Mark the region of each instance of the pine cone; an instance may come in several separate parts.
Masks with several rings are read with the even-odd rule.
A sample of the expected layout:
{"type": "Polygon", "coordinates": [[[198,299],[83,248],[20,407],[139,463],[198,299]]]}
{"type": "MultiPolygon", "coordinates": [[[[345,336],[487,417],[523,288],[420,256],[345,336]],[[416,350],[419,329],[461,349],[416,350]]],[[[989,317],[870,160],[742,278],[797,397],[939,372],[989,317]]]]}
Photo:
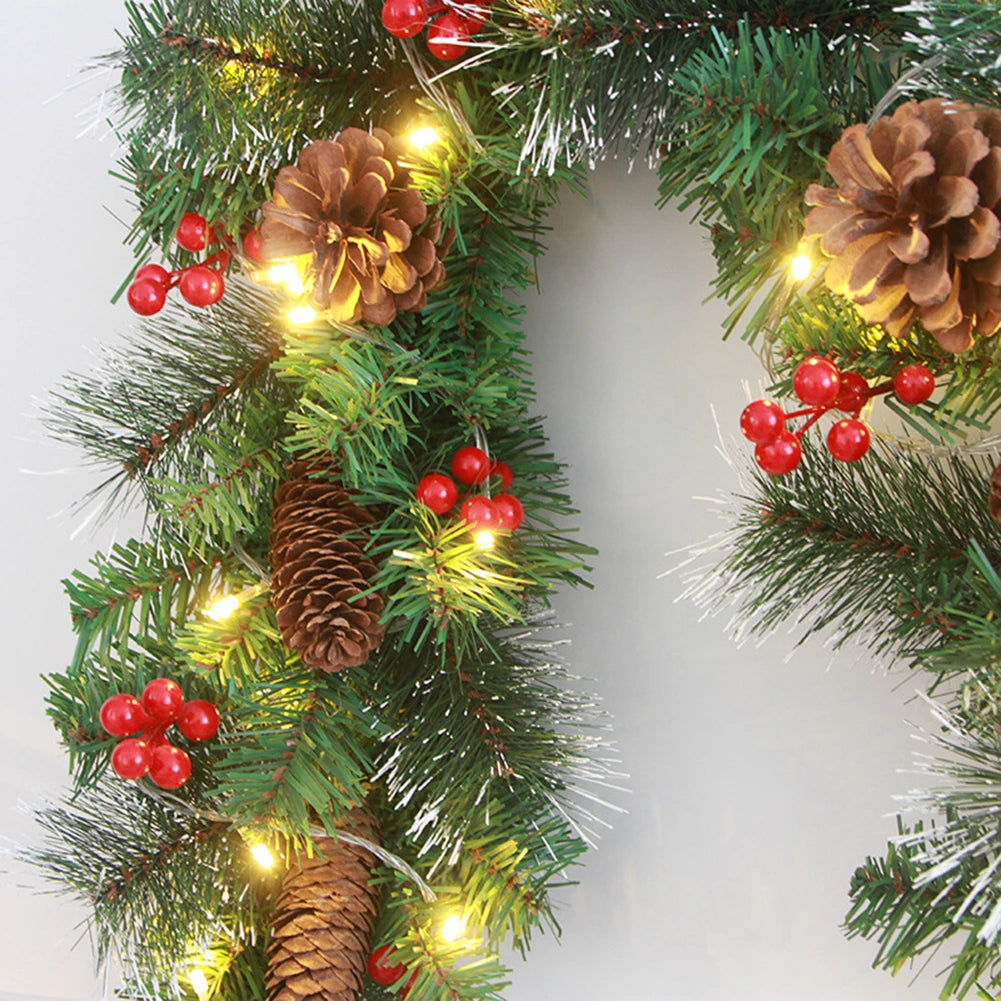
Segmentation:
{"type": "Polygon", "coordinates": [[[302,151],[296,165],[280,169],[271,201],[263,204],[262,253],[269,260],[309,255],[313,301],[340,323],[366,322],[384,327],[395,318],[397,310],[421,311],[426,304],[426,291],[441,282],[445,272],[440,260],[452,240],[442,240],[442,223],[410,185],[410,174],[396,163],[406,141],[377,128],[372,134],[356,128],[345,129],[335,139],[316,141],[302,151]]]}
{"type": "Polygon", "coordinates": [[[994,519],[1001,525],[1001,463],[992,470],[990,481],[990,486],[991,490],[988,502],[989,511],[994,519]]]}
{"type": "MultiPolygon", "coordinates": [[[[331,838],[319,838],[316,842],[324,857],[302,858],[300,868],[291,868],[284,877],[280,896],[272,918],[272,938],[268,948],[269,962],[266,987],[268,1001],[355,1001],[364,985],[370,937],[377,910],[376,893],[369,883],[374,858],[365,850],[331,838]]],[[[352,810],[338,826],[377,844],[380,836],[374,819],[363,807],[352,810]]]]}
{"type": "Polygon", "coordinates": [[[362,594],[370,588],[377,566],[364,555],[365,527],[375,520],[372,512],[353,503],[347,491],[335,483],[309,478],[307,468],[300,464],[291,469],[293,478],[282,484],[277,492],[271,532],[272,599],[277,611],[277,620],[285,645],[300,655],[305,664],[316,669],[334,671],[364,663],[383,638],[379,619],[384,603],[377,594],[362,594]]]}
{"type": "Polygon", "coordinates": [[[878,119],[867,136],[865,124],[850,125],[832,149],[826,165],[838,188],[810,184],[804,200],[813,207],[806,219],[806,235],[820,237],[821,249],[833,258],[825,274],[829,289],[850,299],[866,322],[882,324],[893,337],[905,337],[917,319],[946,350],[959,353],[973,344],[973,335],[992,336],[1001,325],[1001,109],[974,110],[964,104],[936,99],[901,105],[892,116],[878,119]]]}

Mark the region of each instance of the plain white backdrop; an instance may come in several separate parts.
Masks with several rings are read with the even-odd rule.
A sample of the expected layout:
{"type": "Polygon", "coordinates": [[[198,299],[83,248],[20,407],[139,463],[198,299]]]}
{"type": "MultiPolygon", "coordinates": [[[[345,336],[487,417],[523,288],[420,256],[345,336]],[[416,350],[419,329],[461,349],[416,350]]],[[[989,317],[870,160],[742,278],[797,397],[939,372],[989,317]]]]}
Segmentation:
{"type": "MultiPolygon", "coordinates": [[[[794,636],[737,649],[718,620],[702,621],[688,603],[676,603],[680,581],[659,576],[673,561],[665,553],[701,539],[720,526],[706,503],[692,499],[736,488],[733,476],[717,453],[712,405],[729,434],[745,401],[741,381],[759,379],[758,363],[744,344],[720,341],[720,308],[701,305],[714,269],[702,233],[672,211],[654,212],[655,180],[645,171],[607,163],[595,175],[589,199],[568,198],[554,215],[550,254],[539,264],[542,294],[528,303],[527,327],[535,356],[539,400],[556,454],[566,461],[585,539],[601,548],[592,591],[561,595],[555,604],[574,641],[571,664],[606,701],[632,792],[620,799],[628,809],[562,897],[563,943],[540,938],[525,964],[517,958],[509,1001],[845,1001],[929,1000],[937,996],[935,981],[869,971],[870,945],[845,942],[840,932],[851,871],[869,853],[880,853],[893,829],[891,795],[909,789],[910,735],[904,716],[923,717],[907,701],[921,679],[876,671],[856,652],[832,659],[818,642],[788,656],[794,636]]],[[[64,371],[89,367],[96,346],[128,330],[130,311],[108,302],[131,263],[123,245],[128,200],[109,176],[116,149],[101,127],[78,139],[102,82],[94,78],[65,94],[86,59],[113,48],[125,17],[117,0],[45,1],[6,7],[2,34],[4,239],[0,248],[7,383],[3,398],[3,697],[0,701],[0,831],[14,843],[33,835],[17,804],[57,794],[67,769],[44,714],[42,672],[62,669],[74,643],[59,580],[111,543],[111,530],[72,538],[73,521],[57,515],[92,482],[66,451],[47,445],[33,414],[34,400],[57,385],[64,371]]],[[[63,899],[27,893],[17,872],[0,878],[0,1001],[52,998],[85,1001],[100,996],[86,942],[73,950],[83,912],[63,899]]]]}

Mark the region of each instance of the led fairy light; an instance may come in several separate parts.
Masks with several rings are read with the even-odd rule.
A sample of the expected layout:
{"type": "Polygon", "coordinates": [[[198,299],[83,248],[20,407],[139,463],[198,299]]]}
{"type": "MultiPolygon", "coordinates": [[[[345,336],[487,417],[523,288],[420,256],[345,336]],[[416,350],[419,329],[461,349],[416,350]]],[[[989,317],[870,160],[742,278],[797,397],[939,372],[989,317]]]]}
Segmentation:
{"type": "Polygon", "coordinates": [[[223,621],[229,618],[245,602],[263,593],[270,588],[270,581],[262,581],[257,584],[237,592],[221,596],[205,608],[205,615],[217,621],[223,621]]]}
{"type": "Polygon", "coordinates": [[[311,307],[307,305],[299,305],[289,309],[286,315],[289,322],[297,326],[309,325],[315,321],[317,316],[316,311],[311,307]]]}
{"type": "Polygon", "coordinates": [[[208,980],[204,970],[200,967],[194,967],[189,971],[188,978],[193,989],[199,1001],[207,1001],[210,996],[210,990],[208,980]]]}
{"type": "Polygon", "coordinates": [[[457,942],[465,935],[467,928],[466,922],[463,916],[455,912],[444,919],[439,931],[439,937],[445,942],[449,944],[453,944],[457,942]]]}
{"type": "Polygon", "coordinates": [[[431,126],[421,126],[411,131],[408,137],[410,143],[418,150],[424,150],[438,142],[440,138],[439,134],[435,128],[431,126]]]}
{"type": "Polygon", "coordinates": [[[275,864],[275,857],[267,845],[262,842],[257,842],[250,848],[250,853],[255,862],[263,869],[271,869],[275,864]]]}

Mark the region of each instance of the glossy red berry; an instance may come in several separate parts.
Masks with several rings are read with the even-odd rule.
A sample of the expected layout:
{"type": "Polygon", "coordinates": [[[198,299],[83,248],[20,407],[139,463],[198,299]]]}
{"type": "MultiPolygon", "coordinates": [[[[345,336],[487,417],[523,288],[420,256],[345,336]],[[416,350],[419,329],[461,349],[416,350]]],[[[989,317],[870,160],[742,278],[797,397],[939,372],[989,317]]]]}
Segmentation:
{"type": "Polygon", "coordinates": [[[179,731],[188,739],[194,741],[202,741],[210,739],[218,732],[220,720],[218,711],[214,705],[206,700],[195,699],[184,703],[176,720],[176,725],[179,731]]]}
{"type": "Polygon", "coordinates": [[[368,973],[372,980],[381,985],[386,986],[392,985],[406,973],[406,966],[402,964],[393,964],[392,959],[396,949],[389,945],[384,945],[377,949],[369,955],[367,963],[368,973]]]}
{"type": "Polygon", "coordinates": [[[130,737],[148,725],[150,721],[139,700],[130,694],[117,694],[108,698],[102,705],[99,716],[102,726],[109,735],[117,737],[130,737]]]}
{"type": "Polygon", "coordinates": [[[145,687],[142,694],[142,707],[151,719],[161,723],[174,721],[178,716],[184,703],[183,693],[179,685],[171,679],[165,678],[157,678],[149,682],[145,687]]]}
{"type": "Polygon", "coordinates": [[[754,458],[760,468],[771,475],[783,475],[789,472],[799,464],[802,452],[800,442],[794,433],[784,429],[770,442],[758,444],[755,449],[754,458]]]}
{"type": "Polygon", "coordinates": [[[140,267],[137,271],[134,278],[135,281],[149,279],[157,282],[166,288],[170,288],[171,274],[163,266],[153,263],[149,263],[140,267]]]}
{"type": "Polygon", "coordinates": [[[158,313],[165,304],[167,292],[167,286],[152,278],[143,278],[132,281],[127,291],[127,301],[132,310],[141,316],[149,316],[158,313]]]}
{"type": "Polygon", "coordinates": [[[456,480],[465,485],[474,485],[483,482],[489,474],[490,462],[486,453],[481,449],[471,446],[466,446],[457,450],[453,457],[451,464],[451,471],[456,480]]]}
{"type": "Polygon", "coordinates": [[[258,228],[253,228],[246,233],[242,239],[242,245],[245,256],[255,263],[262,264],[266,263],[267,259],[263,253],[263,245],[261,233],[258,228]]]}
{"type": "Polygon", "coordinates": [[[863,377],[855,373],[842,373],[840,378],[841,382],[841,387],[837,397],[834,402],[834,406],[838,409],[850,413],[857,413],[862,407],[868,397],[868,383],[863,377]]]}
{"type": "Polygon", "coordinates": [[[152,753],[149,770],[150,777],[155,784],[161,788],[168,789],[177,789],[187,781],[191,773],[191,760],[185,751],[168,743],[155,748],[152,753]]]}
{"type": "Polygon", "coordinates": [[[389,33],[399,38],[410,38],[415,36],[424,28],[427,18],[427,14],[422,0],[386,0],[382,9],[382,23],[389,33]]]}
{"type": "Polygon", "coordinates": [[[111,754],[111,764],[114,771],[123,779],[137,779],[143,777],[149,772],[152,756],[152,752],[147,743],[141,740],[131,738],[120,741],[111,754]]]}
{"type": "Polygon", "coordinates": [[[510,486],[514,478],[513,473],[509,466],[503,461],[497,461],[491,464],[490,471],[490,476],[496,476],[501,480],[502,490],[506,491],[510,486]]]}
{"type": "Polygon", "coordinates": [[[871,438],[868,427],[861,421],[849,418],[836,422],[829,430],[826,441],[828,450],[834,458],[844,462],[853,462],[863,457],[870,447],[871,438]]]}
{"type": "Polygon", "coordinates": [[[464,55],[468,48],[469,33],[465,17],[450,11],[438,18],[430,25],[427,36],[427,45],[432,54],[441,60],[450,61],[457,59],[464,55]]]}
{"type": "Polygon", "coordinates": [[[423,477],[417,486],[416,495],[418,501],[439,515],[444,514],[452,508],[457,498],[457,488],[453,480],[446,475],[434,473],[423,477]]]}
{"type": "Polygon", "coordinates": [[[836,365],[823,357],[812,357],[806,359],[797,366],[793,378],[793,388],[796,395],[802,402],[812,406],[825,406],[833,403],[840,392],[840,373],[836,365]]]}
{"type": "Polygon", "coordinates": [[[461,16],[465,24],[465,31],[467,35],[471,36],[481,31],[485,24],[489,14],[487,7],[488,0],[480,0],[476,5],[469,5],[465,7],[461,16]]]}
{"type": "Polygon", "coordinates": [[[460,507],[460,517],[469,527],[471,531],[488,531],[499,527],[499,515],[493,500],[478,495],[467,498],[460,507]]]}
{"type": "Polygon", "coordinates": [[[213,238],[213,232],[205,218],[195,212],[190,212],[182,216],[175,235],[175,239],[180,246],[187,250],[195,252],[204,250],[213,238]]]}
{"type": "Polygon", "coordinates": [[[498,527],[512,531],[516,530],[522,523],[524,518],[523,506],[517,498],[505,492],[494,497],[493,501],[498,517],[498,527]]]}
{"type": "Polygon", "coordinates": [[[196,265],[184,270],[179,282],[180,293],[185,300],[193,305],[201,307],[212,305],[221,298],[225,290],[224,280],[219,272],[202,265],[196,265]]]}
{"type": "Polygon", "coordinates": [[[910,406],[922,403],[930,398],[935,388],[935,378],[933,374],[926,366],[919,364],[911,364],[900,370],[894,377],[894,390],[899,399],[910,406]]]}
{"type": "Polygon", "coordinates": [[[784,428],[785,414],[779,405],[774,401],[766,399],[760,399],[752,402],[745,407],[740,418],[740,428],[745,437],[755,443],[763,444],[774,440],[784,428]]]}

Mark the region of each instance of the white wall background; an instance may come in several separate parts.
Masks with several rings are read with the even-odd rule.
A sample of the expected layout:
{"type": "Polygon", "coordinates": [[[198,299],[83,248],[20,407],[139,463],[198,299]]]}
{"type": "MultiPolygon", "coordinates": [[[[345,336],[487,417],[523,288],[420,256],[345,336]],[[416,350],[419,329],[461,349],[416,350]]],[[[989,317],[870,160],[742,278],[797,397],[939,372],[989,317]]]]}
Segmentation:
{"type": "MultiPolygon", "coordinates": [[[[675,602],[680,581],[657,576],[671,563],[665,552],[700,539],[718,527],[706,505],[691,498],[736,485],[716,453],[711,404],[729,432],[743,404],[741,379],[757,380],[758,363],[740,342],[720,342],[720,309],[701,306],[713,268],[699,231],[672,212],[654,213],[655,180],[613,164],[598,170],[589,200],[569,198],[555,215],[550,255],[540,265],[543,295],[529,302],[528,325],[535,356],[539,396],[557,454],[567,461],[586,539],[601,548],[593,591],[562,595],[556,611],[573,626],[573,665],[606,700],[633,792],[625,799],[630,809],[578,875],[582,885],[563,893],[563,945],[540,938],[527,963],[518,961],[508,1001],[802,1001],[929,1001],[938,993],[930,977],[907,990],[906,979],[869,971],[870,946],[845,942],[839,931],[850,873],[867,852],[879,853],[893,828],[891,793],[905,791],[911,743],[903,720],[915,679],[873,673],[867,664],[809,645],[787,660],[792,637],[738,650],[723,634],[721,621],[699,622],[692,606],[675,602]]],[[[130,263],[121,225],[104,206],[129,219],[122,194],[106,173],[114,158],[113,142],[74,138],[87,120],[76,117],[100,88],[97,81],[57,98],[86,58],[115,47],[114,30],[125,22],[117,0],[7,5],[0,41],[6,155],[2,163],[5,237],[0,248],[7,358],[2,451],[4,696],[0,703],[0,831],[14,841],[31,836],[15,805],[58,792],[66,768],[44,715],[41,672],[62,669],[73,641],[59,580],[109,543],[110,532],[72,539],[69,520],[55,516],[91,482],[76,470],[54,475],[73,461],[43,441],[31,403],[71,368],[85,368],[96,345],[128,327],[130,314],[107,301],[130,263]]],[[[65,902],[24,892],[18,874],[0,877],[0,1001],[98,998],[86,943],[73,951],[83,913],[65,902]]]]}

